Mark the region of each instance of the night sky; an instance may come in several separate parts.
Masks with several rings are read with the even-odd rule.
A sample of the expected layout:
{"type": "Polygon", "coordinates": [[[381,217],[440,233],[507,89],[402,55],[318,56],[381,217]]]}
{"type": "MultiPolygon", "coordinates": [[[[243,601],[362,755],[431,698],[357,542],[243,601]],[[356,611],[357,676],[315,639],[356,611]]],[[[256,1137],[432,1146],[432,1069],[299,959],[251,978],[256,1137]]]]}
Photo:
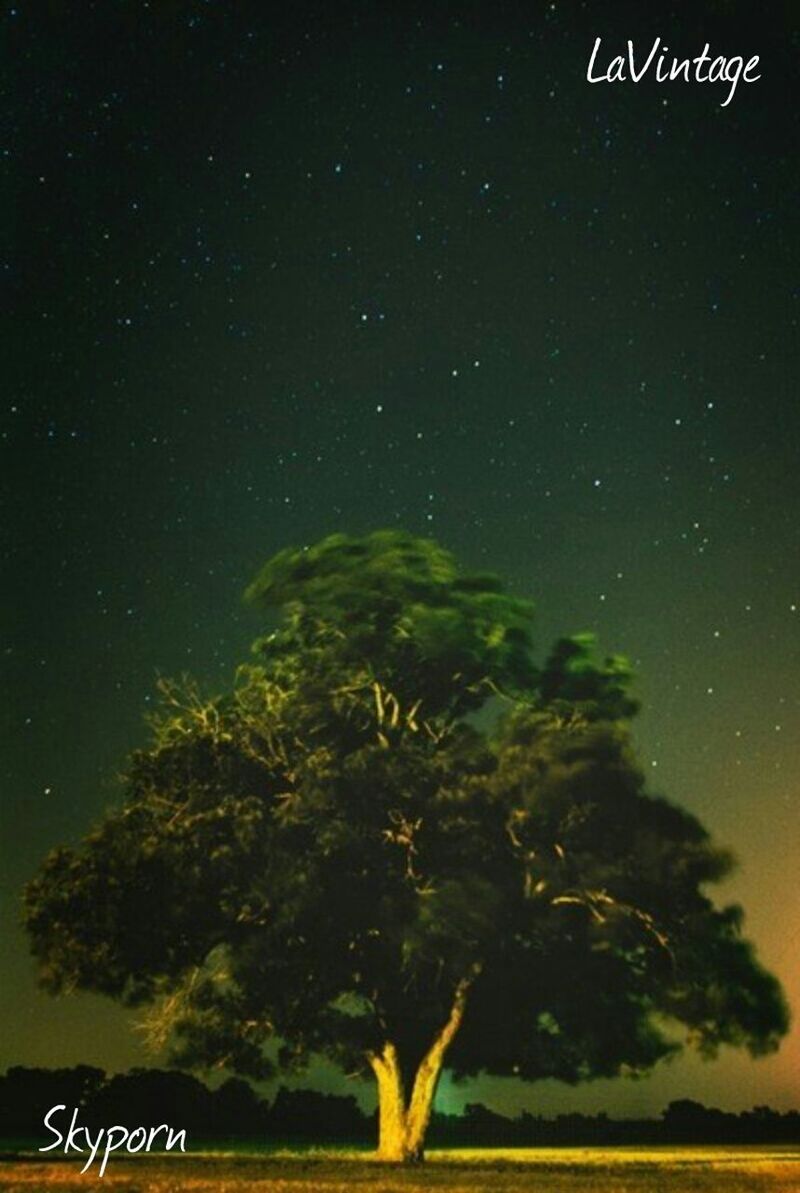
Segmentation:
{"type": "MultiPolygon", "coordinates": [[[[281,547],[391,525],[435,536],[469,565],[497,570],[538,603],[541,650],[559,633],[588,629],[635,660],[645,707],[636,733],[654,787],[696,811],[742,864],[720,895],[745,903],[750,933],[800,1009],[800,466],[800,411],[794,386],[798,354],[797,35],[788,4],[433,3],[418,18],[410,4],[290,4],[173,2],[25,3],[3,6],[2,261],[5,360],[0,415],[3,567],[2,942],[0,1064],[150,1064],[122,1011],[91,997],[54,1001],[37,992],[19,919],[19,889],[52,845],[77,840],[116,797],[115,776],[139,741],[157,673],[191,672],[221,688],[261,627],[240,594],[262,562],[281,547]],[[586,82],[594,37],[616,55],[630,38],[646,52],[658,34],[676,54],[761,54],[761,77],[722,107],[726,85],[586,82]]],[[[449,1110],[479,1098],[502,1110],[657,1112],[674,1096],[732,1108],[800,1105],[800,1029],[776,1057],[759,1063],[730,1053],[713,1065],[682,1059],[643,1082],[603,1082],[577,1089],[490,1080],[456,1091],[446,1081],[438,1103],[449,1110]]],[[[318,1070],[320,1087],[351,1092],[330,1070],[318,1070]]]]}

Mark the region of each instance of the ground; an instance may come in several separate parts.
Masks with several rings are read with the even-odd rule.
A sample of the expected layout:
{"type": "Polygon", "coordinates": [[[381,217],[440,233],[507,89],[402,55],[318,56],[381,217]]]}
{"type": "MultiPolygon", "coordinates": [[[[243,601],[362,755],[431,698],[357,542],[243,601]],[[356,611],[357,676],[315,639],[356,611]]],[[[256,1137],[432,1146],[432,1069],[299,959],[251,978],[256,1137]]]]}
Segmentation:
{"type": "Polygon", "coordinates": [[[344,1193],[361,1188],[377,1193],[421,1193],[436,1189],[448,1193],[516,1193],[523,1190],[539,1193],[781,1193],[800,1193],[800,1147],[762,1147],[643,1149],[533,1149],[432,1151],[423,1169],[391,1169],[358,1155],[321,1153],[252,1155],[209,1153],[167,1157],[111,1158],[104,1177],[97,1176],[97,1166],[82,1176],[76,1163],[6,1160],[0,1164],[0,1192],[5,1193],[34,1193],[38,1190],[73,1193],[109,1187],[112,1193],[344,1193]]]}

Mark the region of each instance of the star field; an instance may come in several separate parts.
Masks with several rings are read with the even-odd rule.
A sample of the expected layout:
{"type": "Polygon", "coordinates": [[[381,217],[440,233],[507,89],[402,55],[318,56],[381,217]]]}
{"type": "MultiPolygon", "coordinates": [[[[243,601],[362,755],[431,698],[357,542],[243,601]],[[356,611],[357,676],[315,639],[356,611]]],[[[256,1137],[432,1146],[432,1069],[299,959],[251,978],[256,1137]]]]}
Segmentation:
{"type": "MultiPolygon", "coordinates": [[[[635,661],[644,705],[638,740],[653,786],[692,808],[742,860],[725,896],[743,901],[761,954],[800,1005],[800,905],[794,880],[800,846],[800,470],[800,418],[793,386],[798,364],[796,34],[783,7],[756,21],[745,4],[703,4],[703,12],[562,2],[421,12],[373,5],[295,6],[277,16],[261,4],[85,4],[82,18],[20,4],[2,9],[9,100],[0,154],[6,182],[0,253],[8,352],[0,420],[4,506],[3,803],[8,851],[2,874],[4,1064],[143,1063],[122,1013],[88,999],[53,1004],[37,993],[17,917],[18,891],[49,847],[82,834],[114,796],[114,777],[140,736],[156,673],[187,670],[221,686],[260,628],[239,597],[258,565],[282,546],[393,524],[436,536],[470,565],[496,570],[537,601],[542,649],[559,633],[588,629],[635,661]],[[666,36],[675,51],[762,54],[763,78],[720,107],[727,89],[694,85],[587,85],[586,64],[595,36],[617,45],[666,36]]],[[[579,1091],[486,1081],[476,1092],[497,1107],[657,1112],[674,1095],[726,1106],[798,1105],[796,1032],[774,1060],[727,1057],[711,1067],[684,1060],[638,1086],[604,1082],[579,1091]]],[[[448,1105],[477,1099],[446,1087],[448,1105]]]]}

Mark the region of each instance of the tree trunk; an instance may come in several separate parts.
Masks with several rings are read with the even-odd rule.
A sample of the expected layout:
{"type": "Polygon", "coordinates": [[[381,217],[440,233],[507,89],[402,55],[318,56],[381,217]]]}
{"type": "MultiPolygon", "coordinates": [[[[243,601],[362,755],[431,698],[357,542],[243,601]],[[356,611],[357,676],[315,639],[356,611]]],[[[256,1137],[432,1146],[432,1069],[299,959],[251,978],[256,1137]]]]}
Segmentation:
{"type": "Polygon", "coordinates": [[[397,1050],[393,1043],[386,1043],[381,1053],[370,1055],[370,1061],[376,1076],[378,1087],[379,1119],[379,1136],[378,1153],[380,1158],[388,1161],[403,1162],[407,1159],[405,1148],[406,1122],[405,1093],[397,1050]]]}
{"type": "Polygon", "coordinates": [[[395,1043],[387,1042],[380,1053],[370,1053],[367,1058],[377,1078],[379,1110],[379,1133],[378,1156],[381,1160],[398,1163],[420,1163],[424,1158],[424,1143],[432,1112],[434,1100],[446,1053],[462,1022],[468,989],[478,972],[477,965],[471,976],[458,984],[449,1017],[424,1056],[417,1070],[408,1102],[398,1053],[395,1043]]]}

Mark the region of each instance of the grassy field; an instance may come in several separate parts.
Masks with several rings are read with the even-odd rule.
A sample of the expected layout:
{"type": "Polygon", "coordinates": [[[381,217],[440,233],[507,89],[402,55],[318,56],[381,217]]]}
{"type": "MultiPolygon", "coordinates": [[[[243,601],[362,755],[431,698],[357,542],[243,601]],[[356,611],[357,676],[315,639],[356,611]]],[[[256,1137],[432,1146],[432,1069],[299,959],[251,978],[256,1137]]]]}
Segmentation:
{"type": "Polygon", "coordinates": [[[515,1193],[524,1189],[536,1193],[763,1193],[800,1193],[800,1147],[742,1147],[722,1149],[709,1147],[662,1149],[541,1149],[432,1151],[423,1169],[393,1170],[357,1155],[323,1153],[250,1155],[216,1153],[112,1159],[101,1181],[95,1168],[82,1176],[76,1163],[9,1160],[0,1163],[0,1189],[5,1193],[33,1193],[37,1190],[77,1193],[90,1189],[109,1188],[115,1193],[342,1193],[363,1188],[379,1193],[419,1193],[436,1189],[448,1193],[515,1193]]]}

